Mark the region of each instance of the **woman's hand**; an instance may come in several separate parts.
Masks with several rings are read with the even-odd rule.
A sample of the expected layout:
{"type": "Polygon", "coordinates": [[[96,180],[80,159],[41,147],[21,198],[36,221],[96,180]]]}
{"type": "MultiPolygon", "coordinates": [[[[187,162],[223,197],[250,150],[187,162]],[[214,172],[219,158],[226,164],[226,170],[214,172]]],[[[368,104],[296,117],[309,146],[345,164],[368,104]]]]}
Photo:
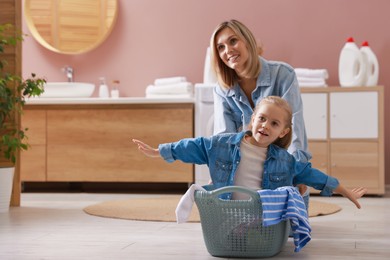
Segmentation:
{"type": "Polygon", "coordinates": [[[138,146],[138,150],[139,150],[147,156],[150,157],[160,157],[160,154],[158,149],[156,148],[154,148],[146,144],[141,141],[136,139],[132,139],[133,142],[138,146]]]}
{"type": "Polygon", "coordinates": [[[334,191],[342,195],[352,201],[356,206],[356,207],[360,209],[361,207],[358,201],[358,199],[362,197],[367,191],[367,189],[362,187],[352,189],[350,191],[346,189],[341,185],[339,185],[334,191]]]}

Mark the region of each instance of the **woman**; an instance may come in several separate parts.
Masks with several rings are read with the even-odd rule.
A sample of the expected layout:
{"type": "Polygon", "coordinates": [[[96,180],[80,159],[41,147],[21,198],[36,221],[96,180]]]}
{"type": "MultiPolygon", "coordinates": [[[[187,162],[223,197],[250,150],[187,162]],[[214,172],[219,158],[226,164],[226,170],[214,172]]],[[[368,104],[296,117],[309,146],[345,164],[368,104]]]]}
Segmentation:
{"type": "MultiPolygon", "coordinates": [[[[257,46],[256,40],[250,30],[243,24],[236,20],[229,20],[218,25],[211,37],[210,45],[211,53],[211,65],[215,72],[218,80],[218,84],[214,92],[214,134],[229,132],[239,132],[247,129],[254,108],[259,101],[264,97],[272,95],[279,96],[286,100],[292,108],[293,116],[292,122],[293,128],[293,135],[292,142],[287,151],[295,157],[297,161],[306,162],[311,159],[311,155],[308,151],[306,134],[303,116],[302,102],[299,88],[294,69],[286,63],[270,61],[268,61],[258,55],[262,53],[261,47],[257,46]]],[[[307,187],[302,184],[299,189],[304,198],[307,205],[309,193],[307,187]]]]}

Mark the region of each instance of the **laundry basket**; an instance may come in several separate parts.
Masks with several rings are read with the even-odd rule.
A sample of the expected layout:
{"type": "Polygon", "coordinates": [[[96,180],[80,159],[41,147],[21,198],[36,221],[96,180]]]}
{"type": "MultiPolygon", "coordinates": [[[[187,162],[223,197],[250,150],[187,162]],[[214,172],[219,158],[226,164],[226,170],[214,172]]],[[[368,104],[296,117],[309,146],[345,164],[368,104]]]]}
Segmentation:
{"type": "Polygon", "coordinates": [[[288,238],[290,226],[287,221],[283,221],[278,224],[266,227],[262,227],[262,208],[259,194],[252,190],[237,186],[229,186],[210,191],[196,191],[194,196],[200,215],[201,224],[205,243],[208,251],[211,255],[221,257],[255,258],[268,257],[275,255],[281,251],[288,238]],[[251,199],[245,200],[224,200],[219,198],[219,195],[232,192],[241,192],[249,195],[251,199]]]}

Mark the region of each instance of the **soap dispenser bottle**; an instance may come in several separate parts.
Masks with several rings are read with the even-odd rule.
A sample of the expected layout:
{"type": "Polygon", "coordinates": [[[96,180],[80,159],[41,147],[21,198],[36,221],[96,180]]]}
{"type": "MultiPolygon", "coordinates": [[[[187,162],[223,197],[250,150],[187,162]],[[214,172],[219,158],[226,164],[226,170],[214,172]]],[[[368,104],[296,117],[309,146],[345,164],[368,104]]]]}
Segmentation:
{"type": "Polygon", "coordinates": [[[119,86],[120,82],[119,80],[115,80],[111,83],[113,83],[113,86],[111,90],[111,98],[119,98],[119,86]]]}
{"type": "Polygon", "coordinates": [[[108,98],[109,96],[109,90],[107,84],[106,86],[106,81],[104,77],[100,77],[99,80],[100,80],[99,93],[99,97],[104,98],[108,98]]]}

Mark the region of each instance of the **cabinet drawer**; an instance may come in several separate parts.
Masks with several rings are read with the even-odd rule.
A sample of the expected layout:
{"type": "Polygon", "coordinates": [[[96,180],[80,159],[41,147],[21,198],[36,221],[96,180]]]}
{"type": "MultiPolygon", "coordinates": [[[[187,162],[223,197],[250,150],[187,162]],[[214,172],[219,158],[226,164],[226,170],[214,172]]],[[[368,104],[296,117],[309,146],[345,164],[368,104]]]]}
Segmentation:
{"type": "Polygon", "coordinates": [[[28,142],[30,146],[27,151],[21,151],[20,158],[20,175],[21,181],[31,181],[42,182],[46,181],[46,110],[30,110],[26,109],[23,113],[21,120],[22,129],[27,128],[29,129],[26,133],[28,137],[27,143],[28,142]]]}
{"type": "Polygon", "coordinates": [[[193,108],[169,108],[156,106],[148,108],[114,109],[76,109],[48,111],[48,129],[47,133],[48,145],[47,165],[48,175],[48,181],[66,181],[121,182],[193,182],[193,165],[177,162],[170,164],[159,158],[150,158],[139,152],[136,145],[130,140],[134,138],[139,139],[155,147],[162,143],[174,141],[187,137],[193,137],[193,108]]]}
{"type": "Polygon", "coordinates": [[[33,181],[42,182],[46,181],[46,145],[33,145],[26,151],[22,151],[20,157],[21,155],[21,181],[33,181]]]}
{"type": "Polygon", "coordinates": [[[46,144],[46,111],[44,110],[24,110],[21,121],[22,123],[22,128],[28,128],[28,132],[27,130],[26,134],[28,137],[28,143],[31,145],[39,144],[40,145],[46,144]]]}
{"type": "Polygon", "coordinates": [[[378,110],[378,92],[355,92],[351,93],[330,93],[330,138],[378,138],[378,125],[379,127],[378,118],[379,117],[378,110]]]}
{"type": "Polygon", "coordinates": [[[343,183],[346,187],[351,188],[362,186],[372,190],[378,190],[383,186],[382,179],[377,176],[380,171],[379,146],[377,142],[362,141],[356,142],[339,142],[333,141],[331,144],[331,176],[338,178],[341,183],[343,183]]]}
{"type": "Polygon", "coordinates": [[[308,139],[316,139],[327,140],[327,109],[328,109],[327,104],[327,94],[321,93],[302,93],[303,110],[305,125],[306,130],[308,139]]]}
{"type": "Polygon", "coordinates": [[[309,144],[309,150],[312,155],[312,159],[310,160],[312,164],[312,167],[317,169],[325,173],[329,172],[327,171],[328,166],[328,145],[326,141],[320,142],[322,141],[309,141],[308,146],[309,144]]]}

